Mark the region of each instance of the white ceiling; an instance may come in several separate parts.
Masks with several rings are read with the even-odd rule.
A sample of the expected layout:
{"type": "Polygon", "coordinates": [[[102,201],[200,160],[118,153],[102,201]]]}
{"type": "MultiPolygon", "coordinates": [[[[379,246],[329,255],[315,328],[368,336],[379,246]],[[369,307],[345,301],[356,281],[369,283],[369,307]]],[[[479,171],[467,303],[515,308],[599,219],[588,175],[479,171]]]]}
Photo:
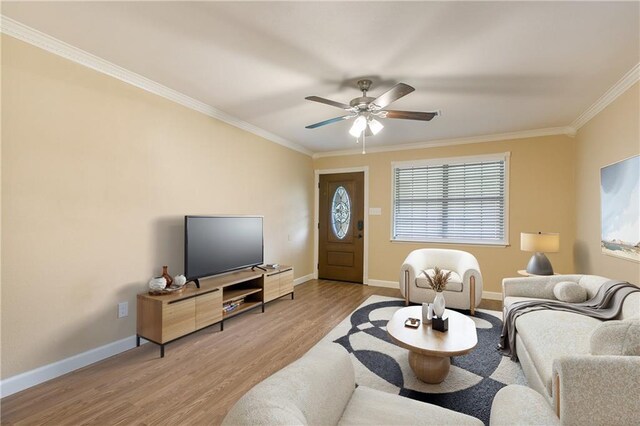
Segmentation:
{"type": "Polygon", "coordinates": [[[399,81],[414,86],[417,90],[391,105],[391,109],[425,111],[442,110],[443,115],[430,122],[386,119],[383,132],[367,140],[368,146],[387,146],[567,126],[640,61],[640,2],[208,2],[2,2],[2,13],[6,16],[205,103],[253,125],[316,152],[351,149],[356,145],[348,133],[350,122],[342,122],[312,130],[304,129],[305,125],[342,115],[342,110],[304,100],[304,96],[315,95],[346,103],[359,94],[354,83],[360,77],[371,77],[374,83],[369,96],[377,96],[399,81]]]}

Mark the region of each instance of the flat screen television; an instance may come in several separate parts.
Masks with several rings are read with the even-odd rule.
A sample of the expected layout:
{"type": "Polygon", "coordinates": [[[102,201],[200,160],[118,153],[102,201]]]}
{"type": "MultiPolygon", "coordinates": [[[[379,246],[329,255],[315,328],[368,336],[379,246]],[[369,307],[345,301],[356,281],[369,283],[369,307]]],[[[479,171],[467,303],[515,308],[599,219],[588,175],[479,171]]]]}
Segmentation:
{"type": "Polygon", "coordinates": [[[185,274],[188,280],[194,280],[240,269],[260,265],[264,262],[263,227],[263,216],[185,216],[185,251],[184,256],[185,268],[185,274]]]}

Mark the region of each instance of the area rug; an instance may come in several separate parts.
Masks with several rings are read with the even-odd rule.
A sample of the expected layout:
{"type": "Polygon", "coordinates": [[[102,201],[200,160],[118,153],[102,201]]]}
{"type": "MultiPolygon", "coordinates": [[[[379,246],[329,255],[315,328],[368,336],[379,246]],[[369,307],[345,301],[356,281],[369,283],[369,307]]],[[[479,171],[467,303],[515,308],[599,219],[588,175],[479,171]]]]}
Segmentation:
{"type": "Polygon", "coordinates": [[[496,350],[502,325],[502,312],[482,310],[476,310],[476,316],[468,316],[475,322],[478,338],[478,343],[475,349],[465,356],[452,357],[450,371],[445,381],[439,384],[427,384],[416,378],[408,363],[408,351],[394,344],[390,339],[386,331],[386,325],[394,312],[405,305],[402,299],[374,295],[370,297],[327,335],[323,338],[322,342],[330,341],[341,345],[350,353],[356,375],[356,384],[430,403],[473,416],[488,424],[491,404],[497,391],[508,384],[527,384],[519,364],[502,355],[496,350]]]}

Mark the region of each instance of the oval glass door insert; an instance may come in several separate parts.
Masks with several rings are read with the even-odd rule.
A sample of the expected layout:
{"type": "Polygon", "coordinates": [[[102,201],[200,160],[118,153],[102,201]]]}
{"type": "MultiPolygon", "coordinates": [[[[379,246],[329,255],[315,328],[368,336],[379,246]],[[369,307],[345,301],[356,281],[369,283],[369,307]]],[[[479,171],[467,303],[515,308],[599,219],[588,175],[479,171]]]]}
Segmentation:
{"type": "Polygon", "coordinates": [[[333,231],[337,238],[342,239],[346,236],[349,226],[351,211],[350,199],[346,189],[342,186],[338,186],[335,191],[331,205],[331,222],[333,231]]]}

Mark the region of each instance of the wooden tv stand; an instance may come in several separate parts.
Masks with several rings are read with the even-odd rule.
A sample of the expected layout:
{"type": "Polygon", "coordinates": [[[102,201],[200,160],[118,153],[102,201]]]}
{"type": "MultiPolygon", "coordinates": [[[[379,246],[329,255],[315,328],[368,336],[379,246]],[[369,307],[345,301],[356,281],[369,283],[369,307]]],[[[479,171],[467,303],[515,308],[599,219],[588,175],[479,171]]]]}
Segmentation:
{"type": "Polygon", "coordinates": [[[151,295],[145,292],[137,295],[137,321],[136,346],[140,346],[140,337],[160,345],[160,353],[163,358],[165,345],[189,334],[218,323],[222,332],[224,328],[224,321],[239,314],[258,307],[264,312],[265,303],[290,294],[294,299],[293,276],[293,267],[281,265],[278,269],[257,270],[246,269],[223,275],[200,280],[200,288],[190,285],[179,294],[151,295]],[[228,312],[223,309],[224,305],[240,300],[244,301],[236,308],[228,312]]]}

